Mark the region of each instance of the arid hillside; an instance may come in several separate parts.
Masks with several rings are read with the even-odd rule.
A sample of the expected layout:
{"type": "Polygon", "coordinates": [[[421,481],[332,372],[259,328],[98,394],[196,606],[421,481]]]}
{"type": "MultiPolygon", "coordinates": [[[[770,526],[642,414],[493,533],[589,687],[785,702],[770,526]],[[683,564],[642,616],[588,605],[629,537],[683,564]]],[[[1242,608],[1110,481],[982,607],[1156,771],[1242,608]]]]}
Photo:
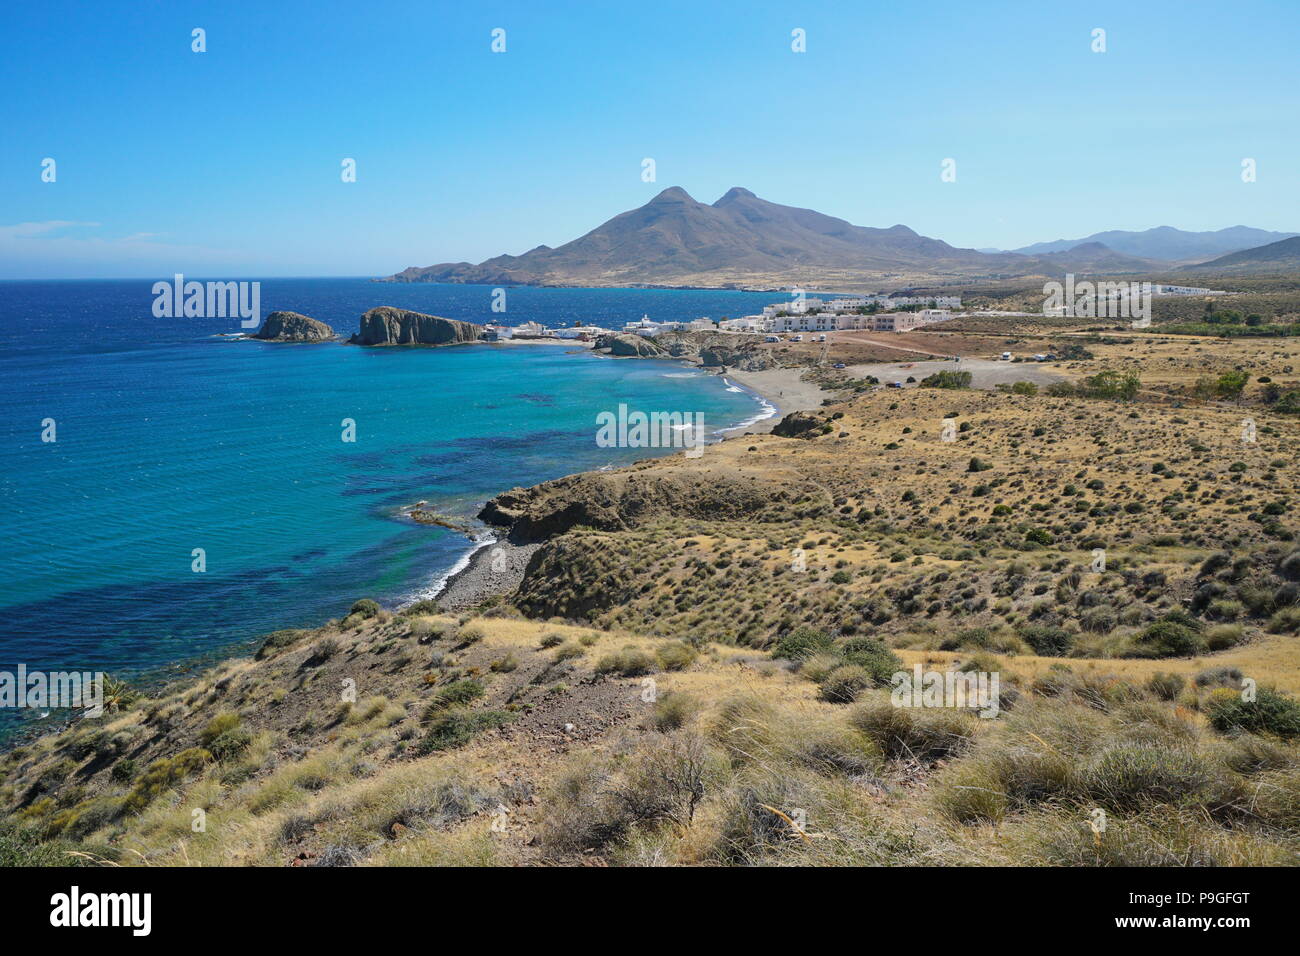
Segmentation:
{"type": "Polygon", "coordinates": [[[10,861],[213,865],[558,864],[1297,865],[1300,848],[1300,547],[1295,538],[1300,420],[1263,399],[1267,384],[1295,381],[1293,347],[1272,342],[1205,343],[1141,336],[1077,339],[1089,354],[1052,364],[1061,381],[1046,387],[845,389],[846,400],[788,417],[772,435],[732,437],[693,459],[680,455],[511,491],[490,502],[483,515],[532,551],[521,585],[457,615],[428,602],[395,614],[365,600],[319,632],[276,632],[255,659],[235,660],[152,699],[121,691],[114,712],[28,743],[4,757],[4,852],[10,861]],[[997,677],[992,705],[897,705],[890,679],[916,666],[947,681],[997,677]],[[1249,381],[1231,398],[1197,392],[1196,383],[1246,368],[1249,381]]]}

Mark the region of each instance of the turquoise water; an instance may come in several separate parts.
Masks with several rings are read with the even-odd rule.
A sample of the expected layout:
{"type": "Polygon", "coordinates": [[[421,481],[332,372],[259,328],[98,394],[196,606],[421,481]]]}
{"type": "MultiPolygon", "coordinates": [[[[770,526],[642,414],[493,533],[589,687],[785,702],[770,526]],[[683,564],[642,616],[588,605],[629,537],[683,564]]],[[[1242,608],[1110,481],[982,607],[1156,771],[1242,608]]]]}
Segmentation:
{"type": "MultiPolygon", "coordinates": [[[[0,529],[0,665],[134,673],[237,649],[274,627],[318,625],[364,595],[392,605],[430,589],[472,544],[463,534],[407,522],[396,512],[420,499],[449,514],[470,517],[487,497],[511,487],[647,456],[647,450],[597,448],[595,415],[623,404],[646,411],[702,412],[710,430],[755,417],[762,409],[756,397],[678,363],[613,360],[563,346],[480,345],[437,349],[366,349],[343,345],[275,345],[220,337],[238,330],[230,320],[154,319],[148,282],[0,283],[0,491],[7,519],[0,529]],[[56,422],[57,442],[41,442],[42,420],[56,422]],[[342,442],[343,419],[355,420],[356,443],[342,442]],[[191,570],[196,547],[206,554],[206,571],[191,570]]],[[[473,287],[379,286],[364,280],[270,280],[263,282],[263,311],[292,307],[351,332],[364,308],[389,303],[484,322],[491,290],[473,287]]],[[[647,312],[659,319],[752,312],[770,294],[512,289],[510,320],[625,322],[647,312]]]]}

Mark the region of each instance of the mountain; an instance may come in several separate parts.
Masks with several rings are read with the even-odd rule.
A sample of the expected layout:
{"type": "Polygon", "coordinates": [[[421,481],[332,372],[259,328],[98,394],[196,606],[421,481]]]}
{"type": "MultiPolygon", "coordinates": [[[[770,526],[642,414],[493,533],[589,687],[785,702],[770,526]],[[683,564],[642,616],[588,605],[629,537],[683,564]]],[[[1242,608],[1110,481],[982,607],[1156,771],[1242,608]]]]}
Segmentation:
{"type": "Polygon", "coordinates": [[[1070,272],[1078,274],[1099,274],[1108,275],[1159,271],[1167,267],[1168,263],[1123,254],[1099,242],[1087,242],[1062,251],[1052,252],[1035,257],[1041,271],[1047,274],[1070,272]]]}
{"type": "Polygon", "coordinates": [[[1080,264],[1104,259],[1114,271],[1148,271],[1151,262],[1092,249],[1039,259],[1011,253],[988,254],[920,235],[903,224],[885,228],[862,227],[812,210],[786,206],[763,200],[747,189],[735,186],[711,205],[698,202],[680,187],[669,187],[641,207],[616,216],[581,237],[556,248],[540,246],[519,256],[501,255],[478,264],[456,262],[403,270],[386,281],[550,285],[596,285],[771,286],[804,283],[830,287],[877,279],[913,280],[923,278],[1021,276],[1084,270],[1080,264]]]}
{"type": "Polygon", "coordinates": [[[1152,260],[1181,261],[1211,258],[1291,237],[1298,234],[1274,232],[1243,226],[1235,226],[1208,232],[1187,232],[1167,225],[1139,232],[1119,230],[1096,233],[1083,239],[1040,242],[1014,250],[1018,253],[1035,256],[1069,250],[1088,243],[1100,243],[1117,252],[1152,260]]]}
{"type": "Polygon", "coordinates": [[[1300,235],[1253,248],[1234,252],[1211,261],[1183,267],[1180,271],[1201,273],[1254,274],[1300,273],[1300,235]]]}

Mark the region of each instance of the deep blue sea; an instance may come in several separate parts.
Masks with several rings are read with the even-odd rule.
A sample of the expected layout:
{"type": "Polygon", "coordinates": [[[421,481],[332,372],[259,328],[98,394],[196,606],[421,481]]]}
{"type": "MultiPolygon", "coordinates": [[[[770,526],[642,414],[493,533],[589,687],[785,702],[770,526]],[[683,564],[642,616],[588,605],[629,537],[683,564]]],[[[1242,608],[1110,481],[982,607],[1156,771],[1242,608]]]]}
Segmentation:
{"type": "MultiPolygon", "coordinates": [[[[400,519],[398,509],[421,499],[449,515],[472,516],[483,501],[504,489],[647,456],[646,450],[597,448],[595,415],[624,401],[631,409],[702,412],[710,429],[754,418],[763,408],[757,397],[677,363],[614,360],[562,346],[478,345],[436,349],[368,349],[340,344],[276,345],[221,337],[241,331],[235,319],[154,318],[152,280],[0,282],[0,491],[5,519],[0,526],[0,666],[140,674],[246,648],[259,635],[279,627],[319,625],[365,595],[390,605],[429,591],[472,546],[465,535],[400,519]],[[345,417],[356,421],[356,443],[341,441],[345,417]],[[45,419],[55,420],[56,442],[41,441],[45,419]],[[191,570],[196,547],[206,553],[206,572],[191,570]]],[[[656,320],[748,314],[772,300],[772,293],[510,288],[505,315],[491,313],[492,289],[475,286],[377,284],[365,279],[270,279],[261,281],[262,315],[279,308],[303,312],[350,335],[365,309],[388,304],[469,321],[621,324],[646,314],[656,320]]]]}

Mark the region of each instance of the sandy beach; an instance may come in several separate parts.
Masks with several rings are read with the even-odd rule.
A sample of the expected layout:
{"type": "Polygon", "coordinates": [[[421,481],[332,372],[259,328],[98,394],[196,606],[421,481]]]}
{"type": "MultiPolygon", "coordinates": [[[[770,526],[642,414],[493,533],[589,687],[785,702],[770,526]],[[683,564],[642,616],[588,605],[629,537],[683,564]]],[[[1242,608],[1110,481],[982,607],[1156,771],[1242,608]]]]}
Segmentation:
{"type": "Polygon", "coordinates": [[[826,399],[834,399],[836,394],[812,383],[801,380],[805,367],[774,368],[757,371],[726,370],[721,376],[756,393],[776,408],[776,414],[748,426],[729,430],[723,433],[731,437],[740,434],[767,434],[784,416],[793,412],[820,408],[826,399]]]}

